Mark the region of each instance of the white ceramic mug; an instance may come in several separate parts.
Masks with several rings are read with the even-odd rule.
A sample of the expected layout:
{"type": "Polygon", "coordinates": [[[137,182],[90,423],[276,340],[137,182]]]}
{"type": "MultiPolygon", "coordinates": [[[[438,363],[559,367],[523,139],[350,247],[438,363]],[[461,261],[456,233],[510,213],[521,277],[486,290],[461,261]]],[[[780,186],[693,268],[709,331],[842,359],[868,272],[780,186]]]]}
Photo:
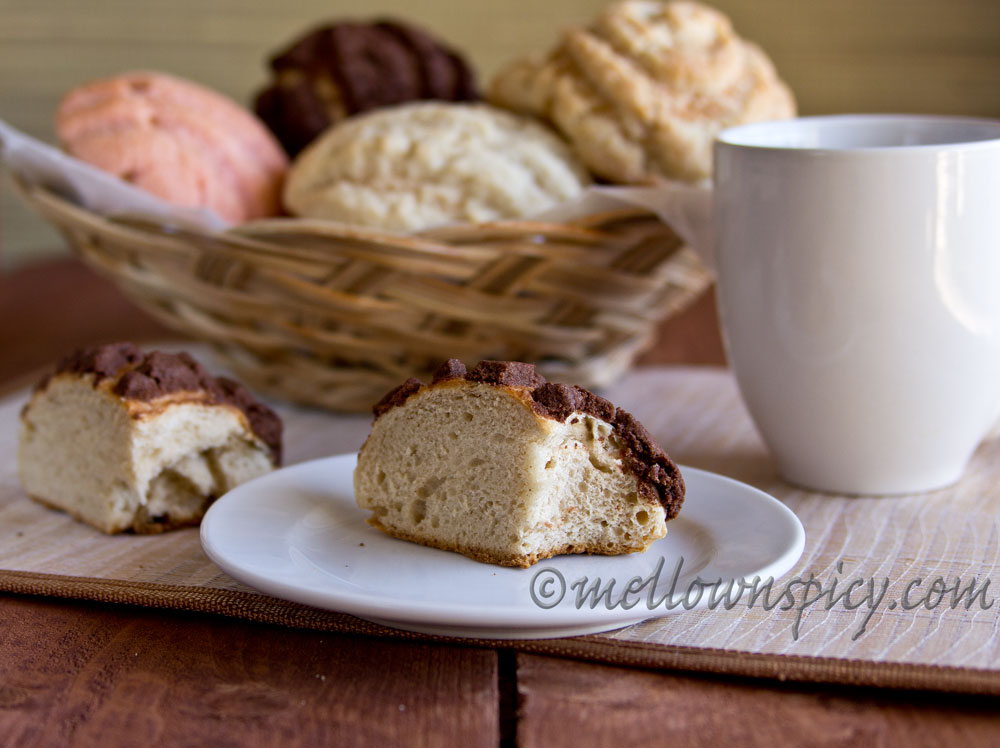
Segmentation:
{"type": "Polygon", "coordinates": [[[933,490],[957,481],[976,447],[1000,415],[1000,122],[961,118],[899,115],[852,115],[804,118],[742,126],[725,131],[715,145],[714,222],[719,305],[728,355],[747,405],[784,478],[804,487],[847,494],[892,494],[933,490]]]}

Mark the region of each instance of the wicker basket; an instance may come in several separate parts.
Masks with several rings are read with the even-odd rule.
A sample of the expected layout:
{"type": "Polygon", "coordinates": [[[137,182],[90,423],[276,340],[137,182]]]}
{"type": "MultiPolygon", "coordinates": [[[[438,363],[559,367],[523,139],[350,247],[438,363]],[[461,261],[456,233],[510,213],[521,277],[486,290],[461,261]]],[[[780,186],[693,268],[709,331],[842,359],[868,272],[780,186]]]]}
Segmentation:
{"type": "Polygon", "coordinates": [[[695,298],[711,282],[707,271],[671,229],[647,211],[610,212],[567,224],[518,221],[461,225],[405,236],[314,220],[276,219],[250,223],[219,234],[199,234],[139,220],[111,220],[90,212],[40,186],[14,180],[27,202],[65,234],[73,248],[88,264],[111,278],[141,307],[172,328],[211,342],[234,373],[256,390],[300,403],[347,411],[365,411],[388,390],[410,376],[424,376],[445,358],[457,357],[471,364],[486,358],[534,361],[548,378],[596,387],[613,381],[652,339],[657,323],[695,298]]]}

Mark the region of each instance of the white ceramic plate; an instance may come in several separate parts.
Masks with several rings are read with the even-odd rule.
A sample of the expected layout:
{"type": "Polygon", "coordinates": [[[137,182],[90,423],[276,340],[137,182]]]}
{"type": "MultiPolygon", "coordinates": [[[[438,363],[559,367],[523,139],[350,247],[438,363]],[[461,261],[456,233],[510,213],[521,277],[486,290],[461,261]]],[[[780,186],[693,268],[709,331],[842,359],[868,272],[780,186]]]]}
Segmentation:
{"type": "Polygon", "coordinates": [[[681,468],[688,489],[681,515],[668,523],[668,534],[643,553],[620,556],[561,556],[543,561],[528,569],[512,569],[480,563],[460,555],[391,538],[366,524],[368,513],[356,507],[351,479],[357,456],[348,454],[311,461],[280,470],[247,483],[226,494],[211,507],[201,525],[201,541],[207,555],[232,577],[269,595],[353,615],[396,628],[450,636],[493,638],[542,638],[595,633],[707,604],[709,589],[689,586],[698,578],[704,581],[780,577],[798,561],[804,546],[803,526],[792,512],[773,497],[737,481],[693,468],[681,468]],[[599,577],[599,593],[613,580],[611,594],[596,598],[585,593],[599,577]],[[621,596],[633,578],[633,593],[621,596]],[[664,595],[677,605],[659,604],[664,595]]]}

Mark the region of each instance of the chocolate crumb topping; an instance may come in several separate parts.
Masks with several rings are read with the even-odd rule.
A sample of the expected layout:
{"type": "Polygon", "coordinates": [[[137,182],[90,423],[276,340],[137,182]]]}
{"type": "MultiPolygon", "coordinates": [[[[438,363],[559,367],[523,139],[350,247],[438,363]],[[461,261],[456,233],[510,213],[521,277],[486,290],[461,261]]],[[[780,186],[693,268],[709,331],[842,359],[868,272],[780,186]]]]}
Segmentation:
{"type": "Polygon", "coordinates": [[[428,33],[414,26],[389,20],[375,22],[375,27],[398,40],[409,52],[419,72],[421,97],[427,99],[465,101],[472,101],[479,98],[474,74],[460,54],[439,42],[428,33]]]}
{"type": "Polygon", "coordinates": [[[340,21],[315,28],[298,38],[270,61],[274,81],[257,95],[254,106],[256,112],[280,140],[290,156],[295,156],[331,125],[349,116],[382,107],[423,99],[450,101],[474,101],[479,99],[474,72],[459,53],[421,29],[406,23],[386,19],[373,22],[340,21]]]}
{"type": "Polygon", "coordinates": [[[227,404],[235,407],[244,413],[252,430],[269,448],[276,464],[280,465],[282,457],[282,421],[276,413],[255,399],[243,385],[230,379],[212,377],[205,368],[186,352],[175,354],[153,351],[144,355],[133,343],[124,342],[78,349],[60,360],[53,374],[47,375],[36,387],[36,391],[44,389],[54,375],[64,373],[79,374],[94,374],[93,383],[95,387],[105,379],[118,379],[111,389],[114,394],[129,400],[147,402],[177,392],[206,392],[208,404],[227,404]]]}
{"type": "MultiPolygon", "coordinates": [[[[79,349],[64,356],[57,364],[55,373],[92,373],[96,375],[95,381],[116,376],[119,371],[142,360],[142,352],[131,342],[121,342],[79,349]]],[[[48,376],[37,385],[36,389],[43,389],[48,380],[48,376]]]]}
{"type": "Polygon", "coordinates": [[[546,380],[536,372],[534,365],[522,362],[483,360],[465,376],[467,381],[471,381],[502,386],[517,387],[537,387],[545,384],[546,380]]]}
{"type": "Polygon", "coordinates": [[[113,390],[119,396],[136,400],[149,401],[168,393],[181,391],[214,390],[216,386],[214,378],[196,361],[188,353],[172,354],[154,351],[145,356],[133,369],[122,374],[113,390]]]}
{"type": "Polygon", "coordinates": [[[623,461],[626,468],[640,479],[640,491],[659,498],[666,511],[667,520],[674,518],[680,510],[684,496],[684,482],[677,467],[637,419],[624,410],[617,407],[613,423],[617,434],[622,441],[623,461]]]}
{"type": "Polygon", "coordinates": [[[450,359],[445,362],[433,373],[432,384],[447,380],[458,379],[465,379],[467,372],[466,365],[457,359],[450,359]]]}
{"type": "MultiPolygon", "coordinates": [[[[621,443],[623,467],[638,479],[640,493],[645,497],[657,499],[664,508],[668,520],[677,517],[684,499],[685,487],[678,468],[640,422],[630,414],[601,397],[578,386],[548,382],[528,363],[504,361],[482,361],[470,371],[458,359],[449,359],[435,371],[431,384],[457,379],[497,386],[529,388],[534,412],[542,417],[564,422],[574,413],[583,413],[610,423],[621,443]]],[[[373,409],[376,418],[404,402],[425,385],[418,379],[411,378],[387,394],[373,409]]]]}
{"type": "Polygon", "coordinates": [[[614,423],[615,406],[605,399],[580,387],[566,384],[548,383],[536,388],[532,394],[536,412],[545,417],[564,422],[573,412],[587,413],[610,423],[614,423]]]}
{"type": "Polygon", "coordinates": [[[388,393],[374,406],[373,411],[376,418],[395,407],[404,403],[410,396],[414,394],[423,387],[423,383],[418,379],[410,377],[403,384],[392,390],[388,393]]]}

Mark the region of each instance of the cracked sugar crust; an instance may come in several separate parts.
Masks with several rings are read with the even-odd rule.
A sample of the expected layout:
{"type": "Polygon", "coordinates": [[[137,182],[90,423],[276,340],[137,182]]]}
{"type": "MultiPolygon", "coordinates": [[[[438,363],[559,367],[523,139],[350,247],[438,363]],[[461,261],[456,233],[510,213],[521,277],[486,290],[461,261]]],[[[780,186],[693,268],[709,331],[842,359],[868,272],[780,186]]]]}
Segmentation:
{"type": "Polygon", "coordinates": [[[578,195],[591,180],[568,146],[548,128],[530,119],[485,105],[434,102],[409,104],[360,115],[334,126],[303,152],[293,165],[284,193],[286,207],[297,215],[402,232],[461,222],[481,222],[530,216],[578,195]]]}
{"type": "Polygon", "coordinates": [[[210,208],[226,221],[238,223],[279,213],[281,185],[289,162],[280,145],[257,117],[223,95],[190,81],[162,73],[135,71],[93,81],[71,90],[61,101],[55,119],[58,138],[68,153],[167,201],[181,206],[210,208]]]}
{"type": "Polygon", "coordinates": [[[570,141],[578,155],[595,174],[619,183],[642,183],[660,177],[697,181],[711,176],[711,148],[715,135],[731,125],[795,116],[795,104],[790,90],[778,77],[770,60],[759,47],[739,37],[724,13],[698,3],[683,1],[664,3],[653,0],[621,0],[606,7],[590,28],[570,28],[547,58],[517,60],[492,81],[489,97],[496,104],[547,119],[570,141]]]}

